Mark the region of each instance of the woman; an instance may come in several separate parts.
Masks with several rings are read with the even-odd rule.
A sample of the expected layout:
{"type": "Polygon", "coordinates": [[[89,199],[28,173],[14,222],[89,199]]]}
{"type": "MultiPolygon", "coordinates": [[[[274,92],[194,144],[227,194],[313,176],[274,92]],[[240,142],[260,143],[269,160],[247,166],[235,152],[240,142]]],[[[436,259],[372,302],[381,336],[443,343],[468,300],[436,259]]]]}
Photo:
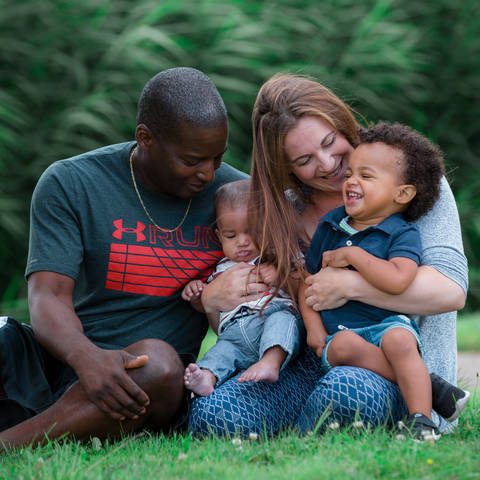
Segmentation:
{"type": "MultiPolygon", "coordinates": [[[[252,115],[254,140],[252,164],[252,228],[265,238],[261,249],[268,259],[268,252],[274,250],[278,259],[277,269],[281,287],[296,267],[290,260],[299,257],[298,234],[300,230],[303,242],[308,243],[321,217],[330,210],[342,204],[341,188],[348,155],[361,140],[361,129],[349,108],[329,90],[315,81],[291,75],[278,75],[266,82],[259,92],[252,115]]],[[[344,424],[352,422],[357,412],[363,421],[375,425],[399,419],[406,411],[397,386],[370,371],[353,367],[337,367],[321,378],[318,361],[308,348],[304,355],[284,369],[276,384],[239,384],[235,378],[221,386],[210,396],[194,401],[188,427],[195,433],[209,433],[264,431],[275,433],[282,427],[293,424],[303,431],[312,429],[327,409],[331,413],[328,422],[336,420],[344,424]]],[[[307,303],[317,310],[334,308],[351,299],[410,314],[417,314],[426,353],[424,358],[428,368],[451,382],[456,381],[456,365],[455,310],[463,307],[467,285],[467,265],[463,252],[458,215],[453,196],[447,182],[443,178],[440,197],[431,212],[416,222],[421,234],[423,249],[423,264],[410,288],[401,295],[388,295],[373,288],[354,271],[329,267],[306,279],[310,286],[306,291],[307,303]]],[[[259,285],[251,283],[244,287],[245,271],[240,275],[233,271],[211,283],[205,290],[202,299],[207,313],[222,310],[232,305],[242,293],[252,294],[259,285]],[[229,291],[228,298],[221,294],[229,291]]],[[[447,426],[444,422],[439,428],[446,430],[447,426]]]]}

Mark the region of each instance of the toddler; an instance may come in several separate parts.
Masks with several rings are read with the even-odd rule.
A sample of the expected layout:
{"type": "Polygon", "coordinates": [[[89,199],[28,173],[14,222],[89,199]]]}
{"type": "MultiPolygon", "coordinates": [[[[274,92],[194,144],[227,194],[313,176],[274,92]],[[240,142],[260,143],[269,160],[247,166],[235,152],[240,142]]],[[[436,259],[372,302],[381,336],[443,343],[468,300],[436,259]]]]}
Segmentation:
{"type": "MultiPolygon", "coordinates": [[[[439,193],[440,180],[443,174],[442,153],[425,138],[406,126],[381,123],[371,127],[366,131],[361,144],[351,153],[343,187],[344,206],[333,210],[322,218],[313,237],[306,259],[306,268],[311,275],[326,267],[353,268],[374,287],[389,294],[400,294],[410,286],[415,277],[422,253],[419,233],[413,224],[407,223],[421,217],[434,205],[439,193]]],[[[307,331],[307,342],[322,359],[322,367],[326,370],[339,365],[357,366],[371,370],[398,384],[410,414],[405,424],[419,440],[426,431],[436,439],[440,437],[431,417],[433,391],[433,408],[448,421],[456,420],[468,401],[469,393],[450,384],[435,374],[430,375],[422,359],[422,345],[418,326],[405,315],[351,300],[337,309],[316,312],[306,304],[303,292],[306,287],[302,285],[299,294],[299,304],[307,331]]]]}

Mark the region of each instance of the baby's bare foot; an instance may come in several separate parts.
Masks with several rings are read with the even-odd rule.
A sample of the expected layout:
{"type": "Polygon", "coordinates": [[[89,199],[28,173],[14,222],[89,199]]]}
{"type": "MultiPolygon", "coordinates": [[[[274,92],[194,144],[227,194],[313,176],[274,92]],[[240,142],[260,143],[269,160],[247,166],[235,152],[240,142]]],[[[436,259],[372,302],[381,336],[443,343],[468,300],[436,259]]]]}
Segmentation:
{"type": "Polygon", "coordinates": [[[185,387],[200,396],[206,396],[210,395],[213,391],[216,383],[216,377],[208,370],[200,369],[197,364],[189,364],[185,370],[184,377],[184,381],[185,387]]]}
{"type": "Polygon", "coordinates": [[[238,379],[238,382],[242,383],[249,382],[255,382],[264,381],[269,383],[273,383],[277,381],[279,376],[279,368],[261,359],[260,361],[250,366],[246,371],[242,373],[238,379]]]}

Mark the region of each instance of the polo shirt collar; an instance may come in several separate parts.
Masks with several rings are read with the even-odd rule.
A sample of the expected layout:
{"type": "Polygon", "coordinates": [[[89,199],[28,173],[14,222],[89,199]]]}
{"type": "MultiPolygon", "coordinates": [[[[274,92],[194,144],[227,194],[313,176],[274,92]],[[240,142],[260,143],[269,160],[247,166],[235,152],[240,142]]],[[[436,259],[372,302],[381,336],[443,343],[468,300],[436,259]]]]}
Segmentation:
{"type": "MultiPolygon", "coordinates": [[[[363,231],[371,229],[375,229],[380,230],[390,235],[401,225],[407,223],[403,218],[402,213],[396,213],[387,218],[378,225],[369,227],[367,229],[357,232],[359,233],[363,231]]],[[[324,215],[323,221],[337,228],[337,229],[341,229],[339,223],[347,214],[344,206],[336,208],[324,215]]]]}

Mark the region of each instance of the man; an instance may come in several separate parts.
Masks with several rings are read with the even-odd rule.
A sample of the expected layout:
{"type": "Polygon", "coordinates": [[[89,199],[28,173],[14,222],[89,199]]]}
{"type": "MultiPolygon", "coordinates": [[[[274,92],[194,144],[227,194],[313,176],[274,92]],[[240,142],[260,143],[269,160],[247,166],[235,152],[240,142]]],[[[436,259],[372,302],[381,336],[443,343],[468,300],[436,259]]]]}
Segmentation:
{"type": "Polygon", "coordinates": [[[81,439],[91,435],[113,437],[145,427],[162,430],[177,426],[185,415],[184,365],[195,358],[207,327],[203,315],[195,311],[180,297],[183,286],[194,278],[206,279],[222,254],[221,247],[213,232],[213,196],[219,185],[246,176],[220,161],[227,147],[228,126],[225,106],[213,83],[206,75],[192,68],[175,68],[158,73],[146,85],[139,99],[135,142],[113,145],[54,163],[42,174],[32,198],[30,240],[27,268],[31,328],[4,316],[0,321],[0,438],[4,448],[42,442],[46,432],[51,439],[66,434],[81,439]]]}

